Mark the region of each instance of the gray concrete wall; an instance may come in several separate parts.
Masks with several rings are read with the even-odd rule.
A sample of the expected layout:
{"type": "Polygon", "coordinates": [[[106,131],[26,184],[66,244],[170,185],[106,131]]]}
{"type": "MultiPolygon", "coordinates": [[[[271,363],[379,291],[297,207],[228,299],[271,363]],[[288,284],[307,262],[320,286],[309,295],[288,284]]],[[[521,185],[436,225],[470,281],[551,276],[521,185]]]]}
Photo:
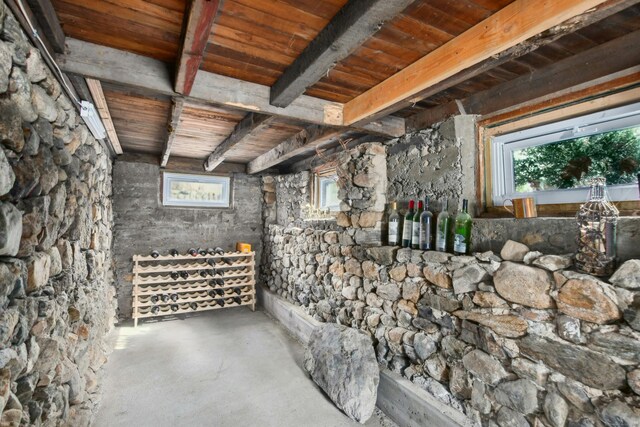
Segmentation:
{"type": "Polygon", "coordinates": [[[219,246],[227,250],[235,249],[235,242],[240,241],[251,243],[256,253],[256,260],[260,259],[262,228],[261,178],[236,173],[232,178],[232,208],[187,208],[162,206],[160,193],[161,181],[161,171],[159,167],[151,164],[116,161],[113,174],[115,227],[114,234],[114,253],[119,311],[120,318],[129,318],[131,314],[131,286],[132,256],[136,254],[148,254],[154,249],[167,253],[173,247],[184,253],[191,247],[212,247],[219,246]]]}

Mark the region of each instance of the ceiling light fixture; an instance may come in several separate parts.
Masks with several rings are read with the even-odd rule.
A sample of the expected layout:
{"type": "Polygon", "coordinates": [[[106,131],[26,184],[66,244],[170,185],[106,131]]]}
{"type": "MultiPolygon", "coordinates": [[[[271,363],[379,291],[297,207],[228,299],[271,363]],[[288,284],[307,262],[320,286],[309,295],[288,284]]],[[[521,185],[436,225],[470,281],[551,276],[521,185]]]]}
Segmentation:
{"type": "Polygon", "coordinates": [[[91,102],[86,101],[82,100],[81,103],[81,116],[91,132],[94,138],[99,139],[104,139],[106,136],[106,131],[104,126],[94,106],[91,102]]]}

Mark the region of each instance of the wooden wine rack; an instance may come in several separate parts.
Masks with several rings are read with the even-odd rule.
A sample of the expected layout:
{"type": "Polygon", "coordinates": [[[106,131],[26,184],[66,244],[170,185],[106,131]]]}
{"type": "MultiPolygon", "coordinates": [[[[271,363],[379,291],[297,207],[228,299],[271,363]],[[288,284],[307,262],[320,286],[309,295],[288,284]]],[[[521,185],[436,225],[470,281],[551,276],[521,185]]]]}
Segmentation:
{"type": "Polygon", "coordinates": [[[138,319],[205,311],[229,307],[248,306],[254,311],[256,302],[255,285],[255,253],[227,252],[223,254],[160,256],[156,257],[141,255],[134,255],[132,302],[134,327],[137,327],[138,319]],[[172,278],[171,272],[181,273],[185,272],[187,277],[172,278]],[[215,261],[213,266],[209,264],[211,258],[215,261]],[[217,273],[211,276],[212,268],[217,273]],[[208,273],[203,276],[201,272],[208,273]]]}

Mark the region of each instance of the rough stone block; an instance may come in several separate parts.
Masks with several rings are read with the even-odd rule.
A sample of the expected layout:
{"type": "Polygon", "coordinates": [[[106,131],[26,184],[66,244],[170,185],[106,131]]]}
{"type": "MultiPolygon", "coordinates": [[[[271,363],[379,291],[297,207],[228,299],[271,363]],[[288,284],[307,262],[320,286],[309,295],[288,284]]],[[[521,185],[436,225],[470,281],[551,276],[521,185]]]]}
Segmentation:
{"type": "Polygon", "coordinates": [[[552,283],[549,273],[541,269],[504,261],[494,276],[494,285],[497,292],[506,300],[512,302],[526,306],[541,309],[552,308],[556,305],[549,294],[552,283]]]}
{"type": "Polygon", "coordinates": [[[308,348],[305,355],[305,368],[310,374],[314,381],[321,387],[340,409],[351,418],[362,423],[366,422],[371,416],[375,408],[379,378],[379,370],[372,342],[368,335],[357,330],[334,324],[329,323],[317,327],[311,335],[308,348]]]}
{"type": "Polygon", "coordinates": [[[15,256],[19,251],[22,232],[22,214],[13,204],[0,202],[0,256],[15,256]]]}

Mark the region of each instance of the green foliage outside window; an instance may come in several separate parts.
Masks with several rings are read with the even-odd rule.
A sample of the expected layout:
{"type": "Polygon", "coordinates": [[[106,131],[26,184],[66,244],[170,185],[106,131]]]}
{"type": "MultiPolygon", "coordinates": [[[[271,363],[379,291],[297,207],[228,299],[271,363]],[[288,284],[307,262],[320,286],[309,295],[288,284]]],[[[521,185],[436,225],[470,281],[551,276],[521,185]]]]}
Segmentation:
{"type": "Polygon", "coordinates": [[[543,145],[522,149],[514,152],[514,167],[516,192],[526,192],[573,188],[587,186],[590,179],[597,176],[604,176],[608,185],[635,183],[640,172],[640,127],[619,130],[543,145]]]}

